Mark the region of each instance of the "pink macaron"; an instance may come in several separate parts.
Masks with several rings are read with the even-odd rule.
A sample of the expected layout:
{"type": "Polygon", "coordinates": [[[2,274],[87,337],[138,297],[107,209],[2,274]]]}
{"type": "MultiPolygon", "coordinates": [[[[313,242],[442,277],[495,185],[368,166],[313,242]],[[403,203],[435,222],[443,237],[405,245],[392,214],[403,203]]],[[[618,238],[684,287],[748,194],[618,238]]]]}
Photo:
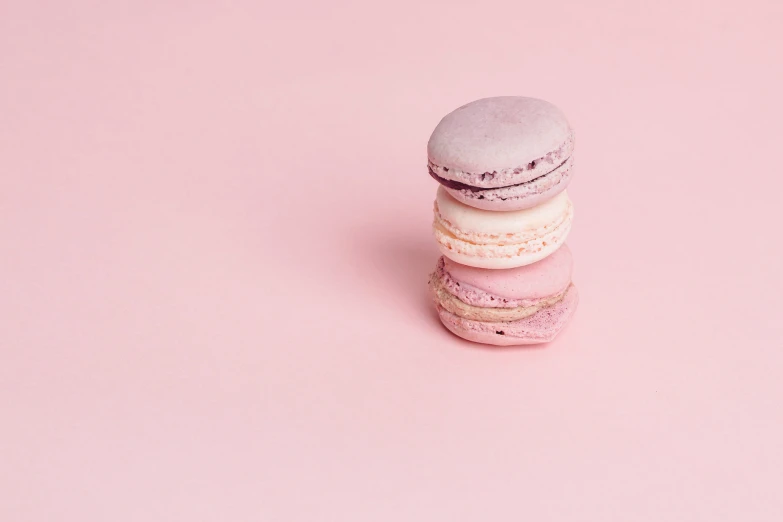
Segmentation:
{"type": "Polygon", "coordinates": [[[526,266],[501,270],[484,269],[459,264],[444,256],[439,259],[435,272],[430,277],[430,288],[441,322],[452,332],[462,338],[479,343],[501,346],[535,344],[549,342],[566,326],[578,304],[578,293],[571,280],[572,268],[572,258],[568,246],[564,245],[551,255],[538,262],[526,266]]]}
{"type": "Polygon", "coordinates": [[[454,198],[474,208],[498,211],[522,210],[541,204],[564,190],[571,180],[573,173],[574,134],[564,114],[549,102],[533,98],[511,96],[480,99],[460,107],[443,118],[432,133],[428,145],[428,168],[430,175],[443,185],[454,198]]]}

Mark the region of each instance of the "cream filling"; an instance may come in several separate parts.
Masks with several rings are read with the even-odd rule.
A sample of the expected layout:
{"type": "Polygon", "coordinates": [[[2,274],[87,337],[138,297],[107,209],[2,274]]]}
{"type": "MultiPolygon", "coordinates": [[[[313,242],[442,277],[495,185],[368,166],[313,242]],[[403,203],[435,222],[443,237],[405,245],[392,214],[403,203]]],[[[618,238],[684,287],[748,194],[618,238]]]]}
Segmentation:
{"type": "Polygon", "coordinates": [[[567,289],[553,296],[541,299],[534,304],[527,306],[521,306],[513,308],[484,308],[468,304],[462,301],[448,291],[437,277],[433,277],[430,281],[431,290],[436,303],[449,312],[455,315],[466,319],[485,322],[509,322],[519,320],[532,315],[544,308],[554,305],[563,299],[566,293],[567,289]]]}
{"type": "Polygon", "coordinates": [[[566,211],[555,220],[533,229],[523,230],[518,232],[498,233],[471,232],[462,230],[454,225],[442,216],[436,201],[434,207],[434,220],[433,227],[456,239],[475,244],[504,246],[521,243],[548,235],[559,228],[565,223],[570,221],[573,215],[573,206],[569,199],[566,211]]]}
{"type": "Polygon", "coordinates": [[[573,215],[573,205],[569,202],[567,212],[558,220],[537,229],[522,232],[502,234],[468,233],[452,227],[450,223],[442,218],[436,209],[433,229],[436,241],[445,248],[463,255],[493,258],[504,258],[538,252],[559,242],[568,233],[573,215]]]}

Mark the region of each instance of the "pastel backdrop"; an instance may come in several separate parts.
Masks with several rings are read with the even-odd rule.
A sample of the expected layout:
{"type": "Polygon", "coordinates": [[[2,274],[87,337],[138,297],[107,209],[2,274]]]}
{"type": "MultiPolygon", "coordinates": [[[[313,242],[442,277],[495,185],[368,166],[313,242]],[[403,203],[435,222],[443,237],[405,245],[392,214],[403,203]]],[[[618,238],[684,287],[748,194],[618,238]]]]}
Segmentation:
{"type": "Polygon", "coordinates": [[[0,1],[0,521],[151,521],[155,520],[340,521],[774,521],[783,518],[782,324],[780,230],[783,7],[773,0],[723,1],[400,2],[92,1],[0,1]],[[428,301],[425,284],[438,256],[429,232],[435,183],[426,172],[426,140],[441,116],[472,99],[506,93],[542,97],[562,107],[576,130],[576,174],[569,191],[577,213],[570,238],[581,305],[569,328],[545,349],[490,350],[456,339],[440,325],[428,301]]]}

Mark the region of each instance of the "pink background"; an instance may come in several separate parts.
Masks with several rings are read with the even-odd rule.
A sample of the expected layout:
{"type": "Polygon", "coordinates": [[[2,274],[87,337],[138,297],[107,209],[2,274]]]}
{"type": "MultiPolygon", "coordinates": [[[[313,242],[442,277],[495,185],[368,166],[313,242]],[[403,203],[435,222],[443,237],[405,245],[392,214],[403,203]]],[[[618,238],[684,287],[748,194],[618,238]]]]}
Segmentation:
{"type": "Polygon", "coordinates": [[[584,521],[778,521],[783,519],[783,324],[780,230],[783,9],[778,1],[551,2],[311,3],[2,0],[0,15],[0,521],[22,521],[584,521]],[[469,100],[502,93],[545,97],[565,110],[577,131],[577,173],[570,193],[577,209],[571,244],[582,302],[572,325],[548,348],[493,351],[456,339],[439,324],[428,302],[425,283],[438,255],[429,231],[435,184],[426,174],[426,140],[441,116],[469,100]]]}

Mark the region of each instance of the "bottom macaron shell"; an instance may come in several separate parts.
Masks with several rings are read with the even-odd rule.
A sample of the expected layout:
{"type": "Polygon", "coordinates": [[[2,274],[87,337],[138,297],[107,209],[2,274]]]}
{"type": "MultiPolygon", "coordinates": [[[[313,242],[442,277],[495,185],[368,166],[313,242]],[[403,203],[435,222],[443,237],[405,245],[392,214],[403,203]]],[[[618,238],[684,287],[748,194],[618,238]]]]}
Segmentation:
{"type": "Polygon", "coordinates": [[[509,322],[484,322],[465,319],[455,315],[438,306],[438,313],[441,321],[452,333],[467,340],[484,344],[502,346],[525,345],[551,342],[562,329],[566,326],[576,309],[579,299],[576,287],[572,284],[568,289],[563,299],[554,305],[539,311],[533,315],[517,321],[509,322]]]}

